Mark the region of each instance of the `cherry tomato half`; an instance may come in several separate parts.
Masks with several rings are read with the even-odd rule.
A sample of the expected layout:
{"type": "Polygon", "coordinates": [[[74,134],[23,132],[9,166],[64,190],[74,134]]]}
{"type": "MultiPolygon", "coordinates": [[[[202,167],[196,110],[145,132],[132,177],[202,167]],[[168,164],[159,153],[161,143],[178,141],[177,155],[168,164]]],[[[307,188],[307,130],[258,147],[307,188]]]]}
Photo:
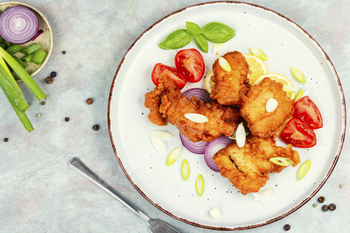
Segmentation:
{"type": "Polygon", "coordinates": [[[305,148],[309,148],[315,146],[317,142],[315,133],[314,133],[313,129],[308,126],[305,122],[301,120],[296,118],[292,118],[287,124],[286,126],[281,133],[281,137],[283,141],[296,147],[305,148]]]}
{"type": "Polygon", "coordinates": [[[296,118],[303,120],[306,123],[313,129],[323,128],[323,120],[320,112],[318,108],[314,102],[308,97],[310,96],[305,96],[297,101],[294,106],[294,112],[293,117],[296,118]]]}
{"type": "Polygon", "coordinates": [[[177,52],[175,56],[175,66],[186,79],[189,82],[199,82],[202,78],[204,74],[205,70],[205,65],[203,57],[199,51],[195,49],[185,49],[177,52]]]}
{"type": "Polygon", "coordinates": [[[169,66],[165,65],[161,63],[157,63],[154,67],[152,73],[152,80],[155,85],[158,86],[158,82],[160,77],[165,74],[167,75],[167,77],[174,80],[176,85],[180,90],[186,85],[187,81],[180,72],[173,68],[169,66]]]}

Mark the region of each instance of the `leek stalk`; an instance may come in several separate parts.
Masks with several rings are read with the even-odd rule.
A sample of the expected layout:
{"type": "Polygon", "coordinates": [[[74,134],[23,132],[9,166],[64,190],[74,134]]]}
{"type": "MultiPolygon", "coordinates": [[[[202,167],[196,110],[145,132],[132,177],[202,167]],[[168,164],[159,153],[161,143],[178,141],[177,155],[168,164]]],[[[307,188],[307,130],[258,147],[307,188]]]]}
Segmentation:
{"type": "Polygon", "coordinates": [[[8,53],[3,49],[0,46],[0,55],[9,65],[17,74],[20,78],[27,86],[34,95],[40,101],[46,97],[45,93],[44,93],[33,79],[17,61],[8,53]]]}

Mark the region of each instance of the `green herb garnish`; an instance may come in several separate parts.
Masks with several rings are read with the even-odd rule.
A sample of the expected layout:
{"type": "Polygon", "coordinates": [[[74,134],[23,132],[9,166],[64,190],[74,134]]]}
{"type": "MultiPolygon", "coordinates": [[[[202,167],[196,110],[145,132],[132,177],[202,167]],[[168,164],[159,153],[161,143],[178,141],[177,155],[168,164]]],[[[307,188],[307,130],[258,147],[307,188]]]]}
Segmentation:
{"type": "Polygon", "coordinates": [[[235,35],[235,30],[228,26],[224,24],[217,22],[212,22],[207,24],[200,30],[200,26],[195,23],[191,22],[186,22],[186,29],[180,29],[173,32],[168,35],[158,46],[161,48],[166,50],[171,49],[178,49],[183,47],[190,43],[193,39],[194,40],[199,49],[208,54],[208,41],[215,43],[224,43],[232,39],[235,35]]]}

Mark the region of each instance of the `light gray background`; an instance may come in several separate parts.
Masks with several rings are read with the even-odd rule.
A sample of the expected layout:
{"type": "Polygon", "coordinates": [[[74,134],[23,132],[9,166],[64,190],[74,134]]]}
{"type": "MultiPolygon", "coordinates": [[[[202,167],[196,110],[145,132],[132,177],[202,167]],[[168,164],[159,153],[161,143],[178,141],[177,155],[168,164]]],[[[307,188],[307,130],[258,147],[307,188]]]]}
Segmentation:
{"type": "MultiPolygon", "coordinates": [[[[110,86],[118,66],[125,53],[131,45],[146,29],[165,16],[185,7],[207,1],[188,0],[184,1],[156,0],[80,0],[74,1],[33,0],[24,2],[37,8],[47,17],[53,30],[54,40],[54,49],[48,64],[35,78],[44,91],[51,97],[44,106],[37,102],[25,87],[20,85],[32,106],[28,113],[35,129],[32,133],[26,133],[1,91],[0,98],[0,232],[147,232],[146,224],[137,216],[92,183],[68,168],[67,163],[70,158],[78,156],[94,171],[109,184],[117,189],[120,195],[152,217],[165,220],[182,232],[210,232],[210,231],[185,224],[168,216],[146,201],[131,185],[120,168],[111,146],[107,123],[107,105],[110,86]],[[44,80],[53,70],[58,73],[53,84],[47,85],[44,80]],[[89,106],[84,102],[90,96],[95,102],[89,106]],[[92,131],[93,124],[100,124],[100,131],[92,131]],[[64,121],[64,117],[70,117],[69,123],[64,121]],[[36,113],[41,113],[43,117],[37,118],[36,113]],[[10,140],[6,143],[2,140],[6,137],[10,140]],[[61,51],[68,51],[64,56],[61,51]]],[[[349,24],[350,2],[346,0],[302,1],[291,0],[281,1],[255,1],[244,1],[256,4],[273,10],[291,19],[313,36],[328,54],[338,73],[348,102],[350,85],[350,28],[349,24]]],[[[348,179],[350,173],[349,144],[346,140],[339,162],[329,180],[314,198],[296,212],[281,220],[263,227],[244,231],[248,233],[263,232],[284,232],[283,227],[286,223],[291,225],[291,232],[347,232],[350,226],[350,216],[347,212],[350,208],[350,183],[348,179]],[[338,206],[335,212],[322,212],[320,203],[317,208],[312,207],[319,195],[325,196],[328,204],[334,203],[338,206]],[[339,188],[339,184],[344,184],[344,188],[339,188]]]]}

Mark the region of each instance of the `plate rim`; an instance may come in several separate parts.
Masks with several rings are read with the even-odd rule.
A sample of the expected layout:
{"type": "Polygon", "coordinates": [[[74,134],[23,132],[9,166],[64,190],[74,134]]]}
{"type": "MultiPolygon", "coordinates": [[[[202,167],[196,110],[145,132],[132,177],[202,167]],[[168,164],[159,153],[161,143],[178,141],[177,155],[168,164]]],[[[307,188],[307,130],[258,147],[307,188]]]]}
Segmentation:
{"type": "Polygon", "coordinates": [[[246,230],[261,227],[273,223],[286,217],[305,205],[308,201],[314,197],[327,181],[332,173],[339,159],[345,141],[347,113],[346,112],[346,105],[344,93],[338,74],[331,60],[325,51],[317,41],[303,28],[292,20],[277,12],[268,8],[255,4],[237,1],[213,1],[211,2],[199,3],[182,8],[169,14],[157,21],[145,30],[131,45],[125,53],[119,64],[113,79],[112,82],[109,95],[107,115],[109,135],[114,153],[121,168],[124,174],[135,189],[151,204],[164,213],[175,219],[187,224],[205,229],[214,230],[229,231],[246,230]],[[311,41],[315,43],[315,44],[328,62],[330,67],[332,70],[338,87],[342,109],[342,128],[340,136],[340,141],[337,150],[333,159],[332,164],[322,180],[314,190],[301,202],[293,208],[289,209],[288,211],[266,221],[259,223],[249,225],[234,227],[222,227],[205,225],[184,219],[173,214],[163,208],[148,197],[133,181],[126,170],[121,160],[118,155],[116,146],[113,139],[113,134],[111,128],[111,110],[112,96],[119,71],[123,65],[126,58],[139,40],[149,31],[166,19],[189,9],[199,7],[206,5],[212,5],[215,4],[229,4],[244,5],[272,13],[294,25],[306,35],[308,36],[311,41]]]}

